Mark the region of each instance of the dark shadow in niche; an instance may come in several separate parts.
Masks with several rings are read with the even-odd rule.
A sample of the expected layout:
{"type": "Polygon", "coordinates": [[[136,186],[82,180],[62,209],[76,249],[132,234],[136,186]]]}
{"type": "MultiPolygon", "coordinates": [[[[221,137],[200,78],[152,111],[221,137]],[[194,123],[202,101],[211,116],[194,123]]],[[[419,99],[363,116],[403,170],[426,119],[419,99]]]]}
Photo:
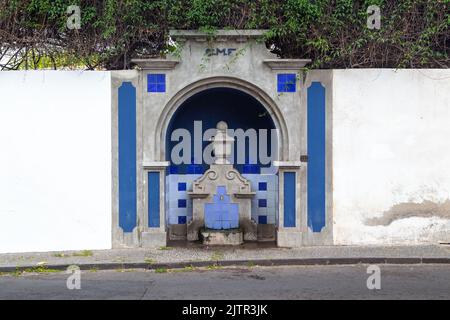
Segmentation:
{"type": "MultiPolygon", "coordinates": [[[[219,121],[226,121],[229,129],[241,129],[245,131],[249,129],[255,129],[257,133],[259,129],[267,129],[268,131],[266,150],[270,153],[271,147],[271,129],[275,129],[275,125],[271,116],[264,106],[254,97],[240,90],[229,88],[211,88],[198,93],[186,100],[177,110],[170,121],[167,132],[166,139],[166,160],[170,161],[172,149],[179,141],[171,141],[171,135],[174,130],[179,129],[187,129],[194,139],[194,121],[201,121],[202,125],[202,134],[208,129],[215,128],[219,121]]],[[[237,152],[235,152],[234,157],[235,168],[241,173],[243,173],[243,164],[237,163],[237,152]]],[[[182,174],[186,173],[186,164],[176,165],[178,173],[182,174]]],[[[248,140],[246,140],[245,162],[248,163],[248,140]]],[[[261,164],[258,157],[258,165],[269,168],[270,164],[261,164]]],[[[202,144],[202,149],[206,147],[210,142],[203,141],[202,144]]],[[[202,163],[203,170],[209,169],[208,165],[202,163]]],[[[194,149],[194,142],[192,138],[191,145],[192,153],[194,149]]],[[[237,141],[235,141],[235,150],[237,150],[237,141]]],[[[257,154],[259,154],[259,142],[258,149],[257,154]]]]}

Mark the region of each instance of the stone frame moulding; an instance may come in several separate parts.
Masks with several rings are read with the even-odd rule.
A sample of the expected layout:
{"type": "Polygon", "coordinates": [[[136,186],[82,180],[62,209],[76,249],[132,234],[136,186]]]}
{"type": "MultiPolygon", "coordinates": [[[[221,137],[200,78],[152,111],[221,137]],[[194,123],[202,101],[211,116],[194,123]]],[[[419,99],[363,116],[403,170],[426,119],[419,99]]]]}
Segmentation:
{"type": "Polygon", "coordinates": [[[145,198],[144,213],[143,224],[141,236],[141,247],[159,247],[167,245],[167,236],[165,204],[165,174],[166,168],[171,164],[167,161],[154,161],[150,162],[144,162],[142,166],[144,178],[143,179],[145,187],[144,190],[145,198]],[[159,174],[159,227],[150,227],[149,222],[149,202],[148,204],[149,195],[148,176],[149,172],[155,172],[159,174]]]}
{"type": "Polygon", "coordinates": [[[138,67],[139,70],[171,70],[175,68],[179,62],[178,60],[156,59],[132,59],[131,62],[135,63],[138,67]]]}
{"type": "Polygon", "coordinates": [[[261,103],[268,112],[275,124],[276,129],[280,132],[278,139],[279,143],[279,150],[280,160],[289,159],[289,144],[288,129],[284,119],[283,114],[279,107],[265,91],[254,84],[236,77],[226,76],[218,76],[214,77],[207,77],[192,83],[181,89],[169,100],[161,114],[155,132],[155,140],[153,145],[155,146],[155,155],[159,155],[159,159],[164,162],[166,158],[165,150],[166,148],[166,139],[167,129],[173,116],[179,107],[188,99],[198,93],[211,88],[231,88],[239,90],[250,95],[261,103]]]}
{"type": "Polygon", "coordinates": [[[300,200],[301,188],[301,182],[303,178],[301,175],[301,168],[305,165],[300,161],[275,161],[274,166],[278,167],[279,189],[278,217],[277,246],[282,247],[300,247],[302,244],[302,222],[305,223],[302,219],[302,212],[300,200]],[[285,173],[289,173],[295,173],[295,196],[295,226],[291,227],[284,227],[285,213],[284,202],[285,196],[284,183],[285,173]]]}
{"type": "Polygon", "coordinates": [[[273,70],[280,70],[284,71],[289,70],[294,71],[303,69],[307,64],[311,62],[311,59],[266,59],[262,61],[264,62],[263,63],[273,70]]]}

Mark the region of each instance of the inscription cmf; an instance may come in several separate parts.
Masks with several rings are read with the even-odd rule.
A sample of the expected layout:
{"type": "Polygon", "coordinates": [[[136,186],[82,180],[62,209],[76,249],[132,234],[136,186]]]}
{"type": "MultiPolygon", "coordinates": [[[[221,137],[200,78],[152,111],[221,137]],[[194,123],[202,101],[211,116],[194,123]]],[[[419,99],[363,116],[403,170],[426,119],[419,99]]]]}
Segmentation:
{"type": "Polygon", "coordinates": [[[235,48],[207,48],[205,51],[205,55],[210,56],[216,56],[220,55],[227,56],[231,55],[231,54],[238,49],[235,48]]]}

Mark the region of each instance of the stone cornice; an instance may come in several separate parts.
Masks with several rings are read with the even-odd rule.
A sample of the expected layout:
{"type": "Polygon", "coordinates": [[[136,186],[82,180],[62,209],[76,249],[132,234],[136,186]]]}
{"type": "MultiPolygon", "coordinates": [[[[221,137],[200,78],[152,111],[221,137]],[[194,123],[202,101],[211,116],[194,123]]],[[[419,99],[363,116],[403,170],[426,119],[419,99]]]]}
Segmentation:
{"type": "Polygon", "coordinates": [[[196,30],[170,30],[170,35],[172,39],[184,41],[191,40],[199,42],[203,42],[207,41],[211,36],[214,40],[219,42],[222,41],[234,40],[240,42],[244,42],[250,39],[256,39],[261,38],[268,30],[218,30],[211,33],[204,32],[196,30]]]}
{"type": "Polygon", "coordinates": [[[148,162],[144,162],[143,165],[143,169],[146,170],[161,170],[166,169],[169,165],[170,167],[170,162],[168,161],[150,161],[148,162]]]}
{"type": "Polygon", "coordinates": [[[304,68],[307,64],[311,62],[311,59],[267,59],[262,62],[265,64],[273,70],[298,70],[304,68]]]}
{"type": "Polygon", "coordinates": [[[273,165],[280,168],[281,169],[297,169],[304,165],[302,162],[298,161],[274,161],[273,165]]]}
{"type": "Polygon", "coordinates": [[[170,70],[174,69],[179,62],[179,61],[175,60],[159,59],[133,59],[130,61],[134,63],[142,70],[170,70]]]}

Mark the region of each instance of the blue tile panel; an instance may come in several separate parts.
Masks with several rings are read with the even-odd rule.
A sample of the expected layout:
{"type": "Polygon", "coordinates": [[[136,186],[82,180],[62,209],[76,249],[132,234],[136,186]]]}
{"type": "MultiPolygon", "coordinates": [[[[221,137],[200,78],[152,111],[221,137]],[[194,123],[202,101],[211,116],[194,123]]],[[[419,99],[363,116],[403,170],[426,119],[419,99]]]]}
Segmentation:
{"type": "Polygon", "coordinates": [[[187,185],[186,187],[186,182],[179,182],[178,185],[178,191],[186,191],[187,185]]]}
{"type": "Polygon", "coordinates": [[[190,221],[192,218],[192,199],[189,198],[187,191],[192,189],[192,182],[197,179],[202,175],[199,174],[170,174],[166,176],[166,219],[168,224],[178,224],[178,220],[180,216],[185,216],[187,221],[190,221]],[[186,200],[186,207],[178,208],[178,200],[182,200],[180,199],[186,200]],[[183,189],[183,184],[187,185],[186,186],[186,190],[178,190],[180,186],[183,189]]]}
{"type": "Polygon", "coordinates": [[[325,225],[325,155],[325,138],[326,124],[325,112],[326,108],[325,103],[325,89],[320,82],[313,82],[308,89],[307,96],[307,135],[308,155],[307,178],[307,197],[308,219],[308,226],[315,232],[320,232],[325,225]]]}
{"type": "Polygon", "coordinates": [[[258,223],[261,224],[267,224],[267,216],[258,216],[258,223]]]}
{"type": "Polygon", "coordinates": [[[238,228],[239,224],[239,205],[235,203],[231,203],[230,197],[231,196],[227,195],[225,186],[217,186],[217,194],[213,195],[213,203],[205,203],[205,227],[213,229],[227,229],[238,228]]]}
{"type": "Polygon", "coordinates": [[[296,74],[278,74],[277,77],[277,88],[278,92],[296,92],[296,74]]]}
{"type": "Polygon", "coordinates": [[[260,208],[267,207],[267,200],[265,199],[258,199],[258,205],[260,208]]]}
{"type": "Polygon", "coordinates": [[[186,224],[187,222],[186,216],[178,216],[178,224],[186,224]]]}
{"type": "Polygon", "coordinates": [[[243,177],[249,180],[251,184],[251,189],[255,192],[255,196],[251,199],[251,215],[253,220],[257,222],[259,221],[259,216],[267,216],[267,224],[276,224],[278,219],[278,176],[274,174],[243,174],[243,177]],[[266,207],[259,207],[260,200],[266,200],[266,207]],[[265,190],[260,190],[260,185],[266,187],[265,190]]]}
{"type": "MultiPolygon", "coordinates": [[[[267,216],[267,223],[272,224],[277,223],[278,215],[278,176],[270,174],[244,174],[243,176],[250,181],[252,190],[256,193],[251,205],[251,215],[254,221],[259,221],[259,216],[267,216]],[[268,207],[258,207],[259,199],[265,199],[268,207]],[[259,183],[266,184],[266,190],[259,190],[259,183]]],[[[188,223],[192,218],[192,199],[189,198],[187,191],[192,189],[192,182],[200,177],[202,174],[170,174],[166,176],[166,218],[168,224],[178,224],[179,216],[185,216],[188,223]],[[178,208],[178,199],[186,199],[186,208],[178,208]],[[178,190],[179,183],[186,183],[186,190],[178,190]]]]}
{"type": "Polygon", "coordinates": [[[243,173],[246,174],[259,174],[260,172],[260,166],[256,164],[244,164],[243,167],[243,173]]]}
{"type": "Polygon", "coordinates": [[[202,174],[204,173],[204,169],[202,165],[198,164],[189,164],[187,168],[187,174],[202,174]]]}
{"type": "Polygon", "coordinates": [[[149,227],[156,228],[160,227],[160,172],[149,172],[148,175],[148,215],[149,227]]]}
{"type": "Polygon", "coordinates": [[[261,191],[266,191],[267,189],[267,182],[259,182],[258,186],[258,190],[261,191]]]}
{"type": "Polygon", "coordinates": [[[169,166],[169,174],[178,174],[178,167],[173,165],[169,166]]]}
{"type": "Polygon", "coordinates": [[[291,227],[296,227],[296,172],[284,172],[284,185],[283,183],[284,189],[284,228],[291,227]]]}
{"type": "Polygon", "coordinates": [[[137,216],[137,200],[136,177],[136,90],[131,82],[123,82],[118,91],[118,173],[119,195],[119,226],[126,232],[132,232],[136,226],[137,216]]]}
{"type": "Polygon", "coordinates": [[[178,208],[186,208],[187,206],[187,200],[185,199],[179,199],[178,202],[178,208]]]}
{"type": "Polygon", "coordinates": [[[166,79],[165,74],[148,74],[147,77],[147,91],[150,92],[164,93],[166,90],[166,79]]]}

